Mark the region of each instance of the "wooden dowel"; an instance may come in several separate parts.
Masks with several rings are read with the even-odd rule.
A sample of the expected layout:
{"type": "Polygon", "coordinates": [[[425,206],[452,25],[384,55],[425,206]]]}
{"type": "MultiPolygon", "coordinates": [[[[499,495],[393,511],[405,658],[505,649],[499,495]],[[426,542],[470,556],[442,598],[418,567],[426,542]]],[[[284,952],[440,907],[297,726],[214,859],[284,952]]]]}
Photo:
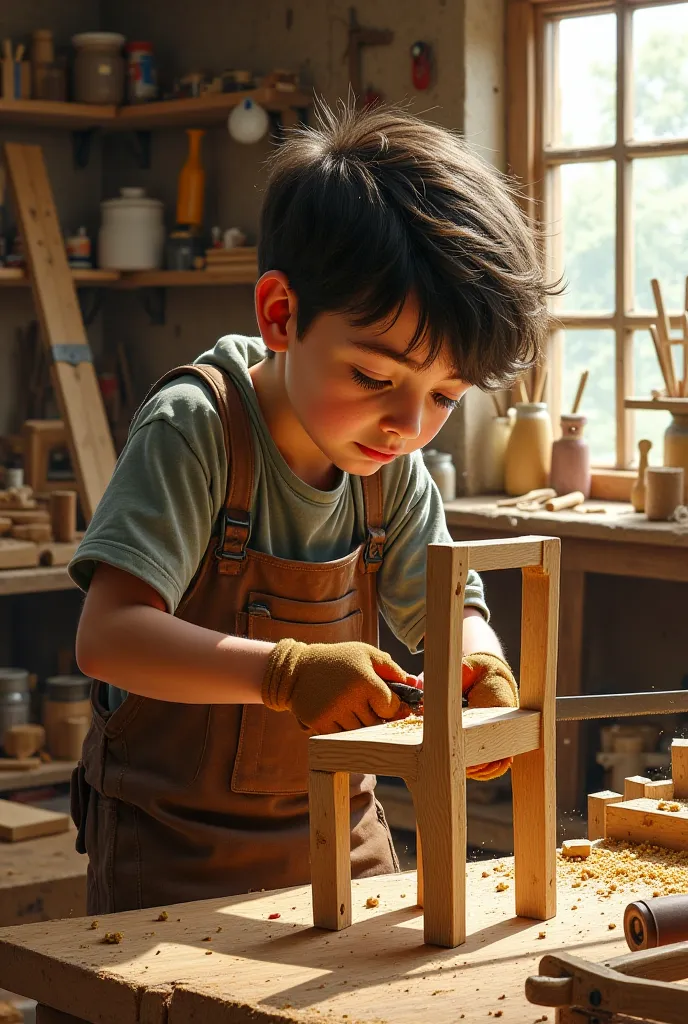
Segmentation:
{"type": "Polygon", "coordinates": [[[668,397],[672,397],[670,382],[670,378],[663,350],[656,325],[652,324],[649,328],[655,349],[660,369],[665,385],[668,397]]]}
{"type": "Polygon", "coordinates": [[[658,318],[657,329],[661,347],[667,354],[666,360],[667,382],[670,397],[678,397],[678,392],[671,353],[670,326],[663,300],[660,284],[657,279],[651,279],[651,285],[657,308],[658,318]]]}
{"type": "Polygon", "coordinates": [[[572,409],[572,415],[576,415],[578,411],[589,376],[589,371],[585,370],[581,376],[575,397],[572,409]]]}
{"type": "Polygon", "coordinates": [[[534,387],[534,391],[533,402],[542,402],[547,378],[547,369],[538,367],[538,370],[542,369],[536,376],[534,387]]]}
{"type": "Polygon", "coordinates": [[[518,400],[520,403],[527,404],[529,401],[528,395],[524,381],[520,378],[516,383],[516,388],[518,395],[518,400]]]}
{"type": "Polygon", "coordinates": [[[584,502],[585,498],[582,492],[578,491],[574,491],[567,494],[550,499],[545,502],[545,509],[550,512],[554,512],[572,508],[584,502]]]}

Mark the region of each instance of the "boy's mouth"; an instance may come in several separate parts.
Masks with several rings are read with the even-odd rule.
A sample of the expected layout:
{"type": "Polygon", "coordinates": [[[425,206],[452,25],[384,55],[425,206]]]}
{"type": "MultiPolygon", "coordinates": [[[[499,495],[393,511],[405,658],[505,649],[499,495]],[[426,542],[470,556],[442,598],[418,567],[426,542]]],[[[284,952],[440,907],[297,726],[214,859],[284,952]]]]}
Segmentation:
{"type": "Polygon", "coordinates": [[[396,452],[382,451],[371,448],[357,442],[355,442],[359,450],[366,456],[381,463],[388,463],[402,453],[396,452]]]}

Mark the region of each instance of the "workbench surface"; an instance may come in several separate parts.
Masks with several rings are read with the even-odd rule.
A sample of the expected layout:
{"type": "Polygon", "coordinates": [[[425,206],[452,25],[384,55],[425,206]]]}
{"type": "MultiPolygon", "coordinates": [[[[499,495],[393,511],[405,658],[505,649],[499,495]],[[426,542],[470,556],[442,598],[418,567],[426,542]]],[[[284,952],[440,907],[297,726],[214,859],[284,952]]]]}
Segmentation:
{"type": "Polygon", "coordinates": [[[76,830],[71,826],[67,832],[13,843],[0,843],[0,926],[30,922],[39,922],[63,917],[83,915],[86,907],[86,880],[87,858],[75,851],[76,830]]]}
{"type": "MultiPolygon", "coordinates": [[[[352,928],[336,934],[312,928],[310,886],[167,907],[168,919],[159,922],[157,909],[103,916],[94,930],[89,918],[0,930],[0,984],[79,1018],[104,1024],[175,1024],[192,1021],[207,1024],[282,1021],[415,1024],[431,1019],[434,1024],[484,1024],[491,1014],[511,1024],[554,1018],[554,1010],[533,1006],[525,1000],[524,985],[545,953],[563,950],[596,961],[626,952],[622,923],[624,907],[634,898],[651,895],[659,884],[653,864],[641,882],[625,883],[611,871],[580,882],[581,871],[594,862],[558,862],[559,909],[557,918],[547,923],[513,918],[513,861],[509,858],[468,865],[468,941],[452,951],[423,945],[422,912],[415,905],[415,872],[354,881],[352,928]],[[121,944],[103,944],[104,932],[121,932],[121,944]],[[379,906],[366,909],[367,898],[379,896],[379,906]]],[[[688,867],[679,865],[677,885],[688,890],[688,867]]],[[[612,862],[614,854],[598,854],[612,862]]]]}

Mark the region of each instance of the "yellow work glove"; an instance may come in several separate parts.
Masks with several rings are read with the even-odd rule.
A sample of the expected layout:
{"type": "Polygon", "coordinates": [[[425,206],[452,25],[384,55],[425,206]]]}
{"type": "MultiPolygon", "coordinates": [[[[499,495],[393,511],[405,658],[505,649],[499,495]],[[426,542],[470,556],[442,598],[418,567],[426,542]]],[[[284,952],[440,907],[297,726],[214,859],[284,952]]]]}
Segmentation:
{"type": "Polygon", "coordinates": [[[267,707],[276,711],[292,711],[303,729],[315,734],[339,732],[377,724],[382,720],[402,719],[408,716],[410,709],[386,685],[385,680],[404,683],[414,680],[387,654],[368,644],[356,641],[328,644],[308,644],[284,638],[276,644],[270,655],[262,686],[262,700],[267,707]]]}
{"type": "MultiPolygon", "coordinates": [[[[507,663],[497,655],[488,653],[474,653],[464,657],[462,671],[462,691],[466,695],[469,708],[482,707],[519,707],[518,691],[514,677],[507,663]]],[[[467,769],[467,777],[483,781],[496,778],[504,774],[512,764],[513,758],[509,757],[500,760],[473,766],[467,769]]]]}

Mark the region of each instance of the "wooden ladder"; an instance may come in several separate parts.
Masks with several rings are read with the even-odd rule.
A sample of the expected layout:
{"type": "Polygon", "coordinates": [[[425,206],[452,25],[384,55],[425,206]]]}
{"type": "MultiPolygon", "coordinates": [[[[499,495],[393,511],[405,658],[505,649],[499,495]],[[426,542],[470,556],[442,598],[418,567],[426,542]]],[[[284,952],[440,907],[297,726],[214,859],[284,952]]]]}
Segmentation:
{"type": "Polygon", "coordinates": [[[116,456],[71,272],[68,265],[63,238],[42,151],[39,146],[5,143],[4,155],[16,210],[42,335],[51,361],[51,377],[64,423],[82,507],[86,520],[90,520],[114,470],[116,456]]]}
{"type": "Polygon", "coordinates": [[[466,767],[512,756],[515,871],[515,914],[546,921],[556,913],[556,841],[555,702],[558,624],[560,540],[527,536],[517,539],[434,545],[428,548],[424,718],[422,725],[390,723],[354,731],[313,737],[309,742],[309,780],[312,890],[314,925],[335,931],[350,926],[351,918],[349,772],[369,773],[402,777],[412,793],[418,829],[418,904],[424,907],[425,942],[452,948],[466,941],[465,888],[467,831],[466,818],[466,767]],[[520,708],[462,709],[462,633],[464,597],[469,569],[480,571],[510,568],[522,568],[523,594],[521,629],[520,708]]]}

